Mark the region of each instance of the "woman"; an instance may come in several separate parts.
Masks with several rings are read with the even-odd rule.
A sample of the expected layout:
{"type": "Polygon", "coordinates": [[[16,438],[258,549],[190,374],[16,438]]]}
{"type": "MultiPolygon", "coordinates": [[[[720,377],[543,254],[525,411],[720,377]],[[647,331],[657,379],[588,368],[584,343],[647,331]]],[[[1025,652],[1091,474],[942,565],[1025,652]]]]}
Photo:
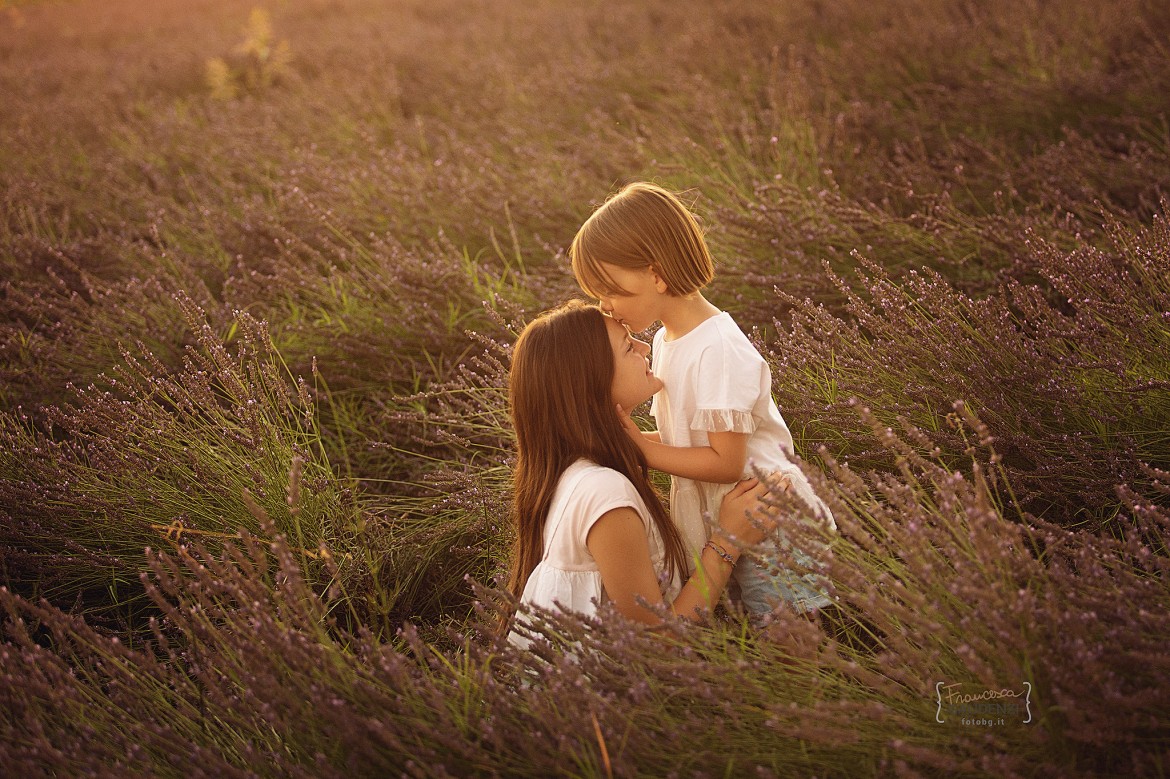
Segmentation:
{"type": "MultiPolygon", "coordinates": [[[[539,316],[526,327],[514,347],[510,380],[511,411],[517,439],[518,456],[514,477],[513,516],[517,530],[509,588],[521,603],[593,614],[601,602],[610,602],[627,618],[652,625],[661,622],[658,610],[666,603],[674,614],[695,621],[717,603],[744,546],[760,542],[766,529],[748,517],[766,490],[753,479],[741,482],[721,505],[719,526],[694,562],[686,559],[683,543],[649,480],[645,458],[623,427],[617,408],[631,409],[650,398],[662,385],[649,369],[649,345],[632,338],[624,327],[595,307],[575,301],[539,316]]],[[[524,643],[514,632],[511,640],[524,643]]]]}

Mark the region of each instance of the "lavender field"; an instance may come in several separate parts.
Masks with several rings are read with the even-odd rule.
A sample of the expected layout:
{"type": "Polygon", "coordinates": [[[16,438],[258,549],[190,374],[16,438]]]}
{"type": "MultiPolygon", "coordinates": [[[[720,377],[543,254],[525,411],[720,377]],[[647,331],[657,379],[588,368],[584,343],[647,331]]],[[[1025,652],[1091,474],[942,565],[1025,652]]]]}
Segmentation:
{"type": "Polygon", "coordinates": [[[0,7],[0,767],[11,776],[1166,776],[1170,759],[1170,5],[1154,0],[775,0],[272,0],[10,0],[0,7]],[[548,644],[522,653],[494,635],[509,537],[510,430],[505,389],[510,346],[525,320],[578,293],[565,252],[579,224],[618,185],[643,178],[683,192],[706,230],[718,268],[709,298],[753,331],[805,468],[841,527],[825,572],[854,633],[837,636],[785,612],[757,631],[731,610],[707,625],[649,635],[626,624],[547,615],[548,644]]]}

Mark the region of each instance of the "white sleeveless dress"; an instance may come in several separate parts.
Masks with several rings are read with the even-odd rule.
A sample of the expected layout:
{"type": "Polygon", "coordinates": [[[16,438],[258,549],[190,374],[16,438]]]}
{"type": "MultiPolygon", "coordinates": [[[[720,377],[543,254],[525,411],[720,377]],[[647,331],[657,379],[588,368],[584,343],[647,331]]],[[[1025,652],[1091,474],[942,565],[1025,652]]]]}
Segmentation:
{"type": "MultiPolygon", "coordinates": [[[[644,502],[628,478],[616,471],[581,458],[564,471],[559,481],[544,528],[544,555],[529,578],[521,597],[522,604],[589,615],[596,613],[599,605],[607,601],[599,569],[586,544],[588,534],[594,523],[610,510],[623,507],[634,508],[646,528],[652,564],[661,585],[664,581],[665,551],[661,537],[644,502]]],[[[530,641],[514,629],[507,638],[514,644],[526,648],[530,641]]],[[[663,588],[663,596],[669,601],[677,594],[678,586],[668,581],[663,588]]]]}

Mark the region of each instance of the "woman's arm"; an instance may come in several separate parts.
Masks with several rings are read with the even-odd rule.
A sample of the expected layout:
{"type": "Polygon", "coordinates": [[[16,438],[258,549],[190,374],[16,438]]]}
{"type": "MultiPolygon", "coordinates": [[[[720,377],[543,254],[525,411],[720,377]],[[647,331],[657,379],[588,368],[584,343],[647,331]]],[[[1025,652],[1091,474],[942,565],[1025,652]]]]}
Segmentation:
{"type": "Polygon", "coordinates": [[[764,484],[753,478],[741,481],[724,498],[720,507],[719,528],[713,532],[710,541],[703,547],[696,569],[672,604],[672,612],[691,621],[698,621],[717,604],[741,554],[740,546],[756,544],[763,540],[766,533],[775,528],[776,521],[757,511],[762,507],[761,500],[768,491],[764,484]]]}
{"type": "Polygon", "coordinates": [[[733,483],[742,478],[747,458],[747,443],[751,434],[731,432],[708,432],[708,446],[692,447],[671,446],[661,443],[659,432],[648,433],[640,430],[625,410],[619,405],[617,410],[625,428],[646,457],[650,467],[678,477],[713,483],[733,483]]]}
{"type": "Polygon", "coordinates": [[[639,604],[639,598],[652,606],[661,606],[663,600],[651,559],[646,527],[638,513],[631,507],[622,507],[605,512],[591,527],[586,538],[586,545],[598,566],[606,593],[619,612],[629,619],[649,624],[657,624],[662,621],[658,615],[639,604]]]}
{"type": "MultiPolygon", "coordinates": [[[[639,599],[653,607],[661,607],[663,600],[650,556],[646,527],[633,508],[623,507],[607,512],[594,523],[586,538],[586,544],[600,571],[605,591],[620,613],[630,619],[652,625],[660,624],[661,619],[656,612],[641,605],[639,599]]],[[[720,524],[725,533],[712,538],[732,560],[728,561],[709,545],[702,549],[697,568],[670,606],[676,615],[696,622],[717,604],[740,554],[738,543],[757,543],[765,534],[747,516],[767,490],[753,479],[742,482],[733,489],[721,505],[720,524]]]]}

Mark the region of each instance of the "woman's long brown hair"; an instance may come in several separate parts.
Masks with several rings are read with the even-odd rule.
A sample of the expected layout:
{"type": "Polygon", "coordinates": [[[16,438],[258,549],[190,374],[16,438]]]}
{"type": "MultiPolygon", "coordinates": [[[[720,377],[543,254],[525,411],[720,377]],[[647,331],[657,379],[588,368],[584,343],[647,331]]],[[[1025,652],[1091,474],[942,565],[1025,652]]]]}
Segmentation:
{"type": "Polygon", "coordinates": [[[514,346],[509,384],[511,412],[516,435],[518,455],[514,473],[513,520],[517,529],[508,588],[519,599],[531,574],[543,555],[543,532],[558,481],[567,468],[581,457],[624,474],[643,498],[662,537],[669,570],[682,582],[687,570],[684,544],[649,480],[647,460],[623,428],[611,399],[614,359],[603,313],[596,307],[576,300],[536,317],[524,330],[514,346]]]}

